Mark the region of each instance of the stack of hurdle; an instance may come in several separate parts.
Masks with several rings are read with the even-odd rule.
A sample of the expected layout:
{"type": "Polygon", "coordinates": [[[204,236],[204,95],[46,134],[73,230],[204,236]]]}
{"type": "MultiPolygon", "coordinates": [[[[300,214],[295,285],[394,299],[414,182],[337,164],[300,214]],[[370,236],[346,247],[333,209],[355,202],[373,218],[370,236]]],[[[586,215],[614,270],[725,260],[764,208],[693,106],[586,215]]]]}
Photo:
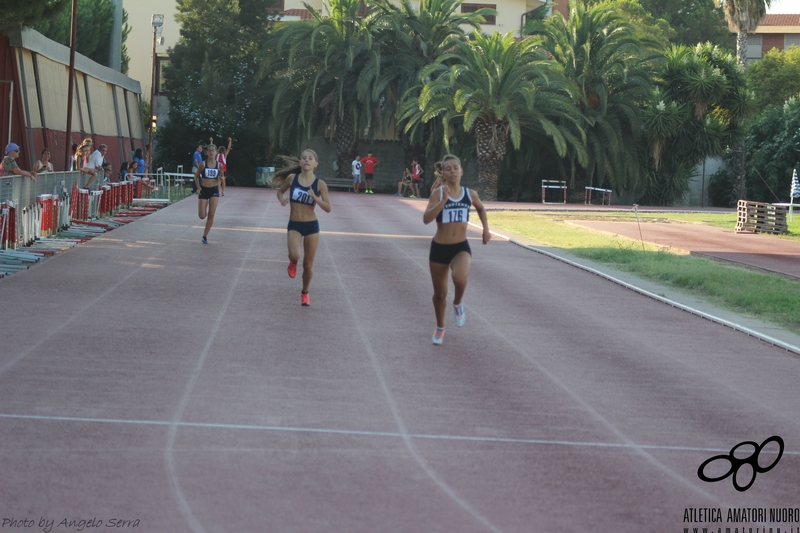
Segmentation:
{"type": "Polygon", "coordinates": [[[103,184],[98,192],[79,188],[80,176],[74,172],[41,174],[35,182],[16,182],[9,178],[0,178],[0,267],[0,278],[27,268],[45,258],[63,251],[136,219],[153,213],[170,202],[150,199],[156,188],[152,185],[155,180],[149,177],[138,177],[131,181],[103,184]],[[142,205],[134,206],[134,199],[139,199],[142,205]]]}
{"type": "Polygon", "coordinates": [[[754,202],[743,200],[739,200],[738,205],[738,214],[735,232],[752,232],[778,234],[786,233],[788,229],[786,218],[786,207],[760,202],[754,202]]]}
{"type": "Polygon", "coordinates": [[[9,200],[5,202],[0,203],[0,249],[16,249],[17,244],[16,237],[17,234],[16,225],[17,218],[15,202],[9,200]]]}

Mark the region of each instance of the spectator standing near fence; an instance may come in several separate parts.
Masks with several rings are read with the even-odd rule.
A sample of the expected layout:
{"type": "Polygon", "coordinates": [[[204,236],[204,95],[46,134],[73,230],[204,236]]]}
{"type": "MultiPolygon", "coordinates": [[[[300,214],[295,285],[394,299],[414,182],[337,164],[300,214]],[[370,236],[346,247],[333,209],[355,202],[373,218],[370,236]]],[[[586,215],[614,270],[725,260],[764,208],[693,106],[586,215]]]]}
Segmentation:
{"type": "Polygon", "coordinates": [[[89,157],[86,167],[94,170],[94,173],[90,174],[90,179],[86,184],[86,188],[92,189],[94,183],[95,188],[99,187],[103,182],[104,172],[103,168],[105,162],[104,158],[107,151],[107,147],[105,144],[101,144],[89,157]]]}
{"type": "Polygon", "coordinates": [[[143,176],[148,169],[145,161],[143,157],[143,150],[140,148],[135,150],[134,162],[136,165],[135,173],[140,176],[143,176]]]}
{"type": "Polygon", "coordinates": [[[358,193],[358,188],[361,183],[361,171],[362,165],[360,156],[356,154],[356,156],[351,165],[352,165],[353,185],[354,193],[358,193]]]}
{"type": "Polygon", "coordinates": [[[290,215],[287,230],[287,239],[289,262],[287,270],[290,279],[296,276],[297,266],[302,250],[303,256],[303,265],[301,299],[301,306],[310,306],[309,288],[313,273],[313,264],[320,236],[319,223],[314,209],[317,204],[327,213],[332,212],[326,183],[316,177],[314,172],[318,165],[317,153],[307,148],[302,154],[298,162],[278,171],[273,179],[273,187],[278,188],[277,197],[282,206],[290,205],[290,215]],[[289,194],[288,200],[284,195],[288,190],[289,194]]]}
{"type": "Polygon", "coordinates": [[[51,157],[50,149],[44,148],[41,153],[41,158],[35,163],[34,168],[34,172],[38,173],[49,172],[53,172],[54,168],[52,162],[50,161],[51,157]]]}
{"type": "Polygon", "coordinates": [[[70,156],[69,171],[75,171],[78,169],[77,164],[77,158],[79,154],[79,145],[72,143],[72,152],[70,156]]]}
{"type": "Polygon", "coordinates": [[[436,219],[438,229],[432,240],[429,255],[429,264],[434,291],[433,302],[437,325],[432,337],[432,344],[439,345],[443,344],[445,315],[448,286],[448,271],[452,272],[452,278],[455,290],[453,305],[456,327],[462,327],[465,322],[465,311],[462,300],[466,288],[471,262],[471,250],[466,236],[470,207],[475,207],[483,226],[483,244],[487,244],[491,238],[485,209],[476,192],[460,185],[463,172],[460,161],[456,156],[448,155],[442,161],[442,186],[432,190],[426,210],[423,216],[423,221],[426,225],[436,219]]]}
{"type": "Polygon", "coordinates": [[[377,158],[373,157],[372,152],[368,152],[367,156],[361,160],[364,168],[365,193],[372,194],[374,193],[373,185],[374,171],[374,166],[380,162],[377,158]]]}
{"type": "MultiPolygon", "coordinates": [[[[203,148],[202,144],[198,143],[196,147],[196,150],[193,155],[192,170],[193,175],[197,172],[197,168],[203,163],[203,148]]],[[[197,190],[194,180],[193,179],[192,186],[192,193],[195,194],[197,190]]]]}
{"type": "Polygon", "coordinates": [[[103,184],[103,178],[105,174],[106,153],[109,147],[102,143],[89,157],[89,162],[87,166],[94,169],[95,173],[86,184],[86,188],[92,188],[92,184],[94,183],[94,188],[97,189],[103,184]]]}
{"type": "Polygon", "coordinates": [[[20,152],[20,148],[17,144],[12,142],[5,147],[5,156],[2,161],[2,165],[3,175],[10,176],[16,175],[30,178],[34,183],[36,180],[36,171],[27,171],[20,169],[15,159],[18,159],[20,152]]]}
{"type": "Polygon", "coordinates": [[[89,178],[85,187],[88,188],[89,184],[96,177],[97,171],[91,166],[90,159],[90,154],[91,144],[82,144],[75,155],[76,165],[76,170],[82,174],[86,174],[89,178]]]}

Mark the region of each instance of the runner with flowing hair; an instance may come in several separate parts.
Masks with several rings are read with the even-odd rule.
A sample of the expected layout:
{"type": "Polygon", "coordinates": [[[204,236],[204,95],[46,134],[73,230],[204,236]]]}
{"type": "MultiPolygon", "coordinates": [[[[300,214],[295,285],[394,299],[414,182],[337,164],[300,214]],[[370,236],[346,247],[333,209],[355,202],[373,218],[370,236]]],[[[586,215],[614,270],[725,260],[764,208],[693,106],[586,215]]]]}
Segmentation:
{"type": "Polygon", "coordinates": [[[443,158],[442,167],[441,185],[431,190],[429,201],[422,220],[426,224],[436,220],[438,229],[431,242],[429,263],[434,292],[432,300],[434,307],[437,325],[432,338],[432,343],[439,346],[443,343],[448,282],[448,271],[451,271],[455,290],[453,305],[456,326],[463,327],[466,318],[464,306],[462,302],[467,283],[471,262],[471,250],[466,236],[470,207],[474,206],[481,220],[483,227],[482,241],[485,246],[491,238],[485,209],[477,193],[460,185],[463,172],[460,161],[456,156],[448,155],[443,158]]]}
{"type": "Polygon", "coordinates": [[[433,172],[435,180],[431,187],[431,191],[437,188],[442,186],[444,184],[442,171],[443,163],[439,161],[434,163],[434,168],[433,172]]]}
{"type": "Polygon", "coordinates": [[[216,146],[211,144],[206,147],[207,158],[198,167],[194,176],[194,182],[198,189],[198,215],[201,220],[206,219],[203,235],[201,241],[204,244],[209,244],[207,237],[213,224],[220,194],[219,189],[219,183],[221,179],[221,165],[216,157],[216,146]]]}
{"type": "Polygon", "coordinates": [[[287,230],[287,239],[289,263],[287,270],[290,278],[296,278],[297,266],[302,251],[303,261],[301,306],[310,306],[309,288],[313,273],[313,264],[319,240],[319,224],[314,208],[317,204],[327,213],[332,212],[326,183],[315,176],[314,171],[319,163],[317,155],[313,150],[307,149],[301,153],[301,158],[283,157],[290,165],[278,171],[273,178],[273,186],[277,189],[277,196],[282,206],[290,204],[290,215],[287,230]],[[288,190],[289,194],[288,200],[284,195],[288,190]]]}

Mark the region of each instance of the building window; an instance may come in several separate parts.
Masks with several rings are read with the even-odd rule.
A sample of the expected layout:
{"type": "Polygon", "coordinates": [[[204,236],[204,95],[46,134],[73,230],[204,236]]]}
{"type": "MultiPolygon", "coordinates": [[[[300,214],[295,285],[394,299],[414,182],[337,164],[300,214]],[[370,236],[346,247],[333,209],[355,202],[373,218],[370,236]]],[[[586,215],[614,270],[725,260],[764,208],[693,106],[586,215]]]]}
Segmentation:
{"type": "MultiPolygon", "coordinates": [[[[482,4],[463,3],[461,6],[461,13],[473,13],[478,10],[482,8],[487,8],[491,9],[496,10],[496,4],[482,4]]],[[[496,17],[493,15],[488,15],[484,17],[486,21],[482,24],[491,25],[496,25],[496,17]]]]}
{"type": "Polygon", "coordinates": [[[156,66],[155,73],[156,77],[155,92],[156,94],[160,94],[165,93],[164,68],[165,66],[169,66],[170,62],[170,58],[168,54],[156,54],[156,66]]]}
{"type": "Polygon", "coordinates": [[[762,51],[763,35],[759,34],[747,34],[747,49],[746,56],[748,60],[753,59],[760,59],[762,56],[762,51]]]}

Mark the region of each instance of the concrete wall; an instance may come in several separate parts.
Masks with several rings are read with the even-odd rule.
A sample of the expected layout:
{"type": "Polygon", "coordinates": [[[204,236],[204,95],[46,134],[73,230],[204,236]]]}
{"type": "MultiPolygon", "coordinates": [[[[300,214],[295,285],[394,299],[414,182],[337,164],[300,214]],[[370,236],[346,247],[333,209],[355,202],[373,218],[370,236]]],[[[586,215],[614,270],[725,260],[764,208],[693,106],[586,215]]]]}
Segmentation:
{"type": "Polygon", "coordinates": [[[723,165],[723,160],[717,156],[712,158],[707,158],[705,162],[705,171],[702,162],[695,169],[695,176],[689,181],[689,190],[683,201],[678,204],[679,205],[698,207],[703,206],[708,206],[708,197],[707,193],[710,177],[720,169],[723,165]]]}

